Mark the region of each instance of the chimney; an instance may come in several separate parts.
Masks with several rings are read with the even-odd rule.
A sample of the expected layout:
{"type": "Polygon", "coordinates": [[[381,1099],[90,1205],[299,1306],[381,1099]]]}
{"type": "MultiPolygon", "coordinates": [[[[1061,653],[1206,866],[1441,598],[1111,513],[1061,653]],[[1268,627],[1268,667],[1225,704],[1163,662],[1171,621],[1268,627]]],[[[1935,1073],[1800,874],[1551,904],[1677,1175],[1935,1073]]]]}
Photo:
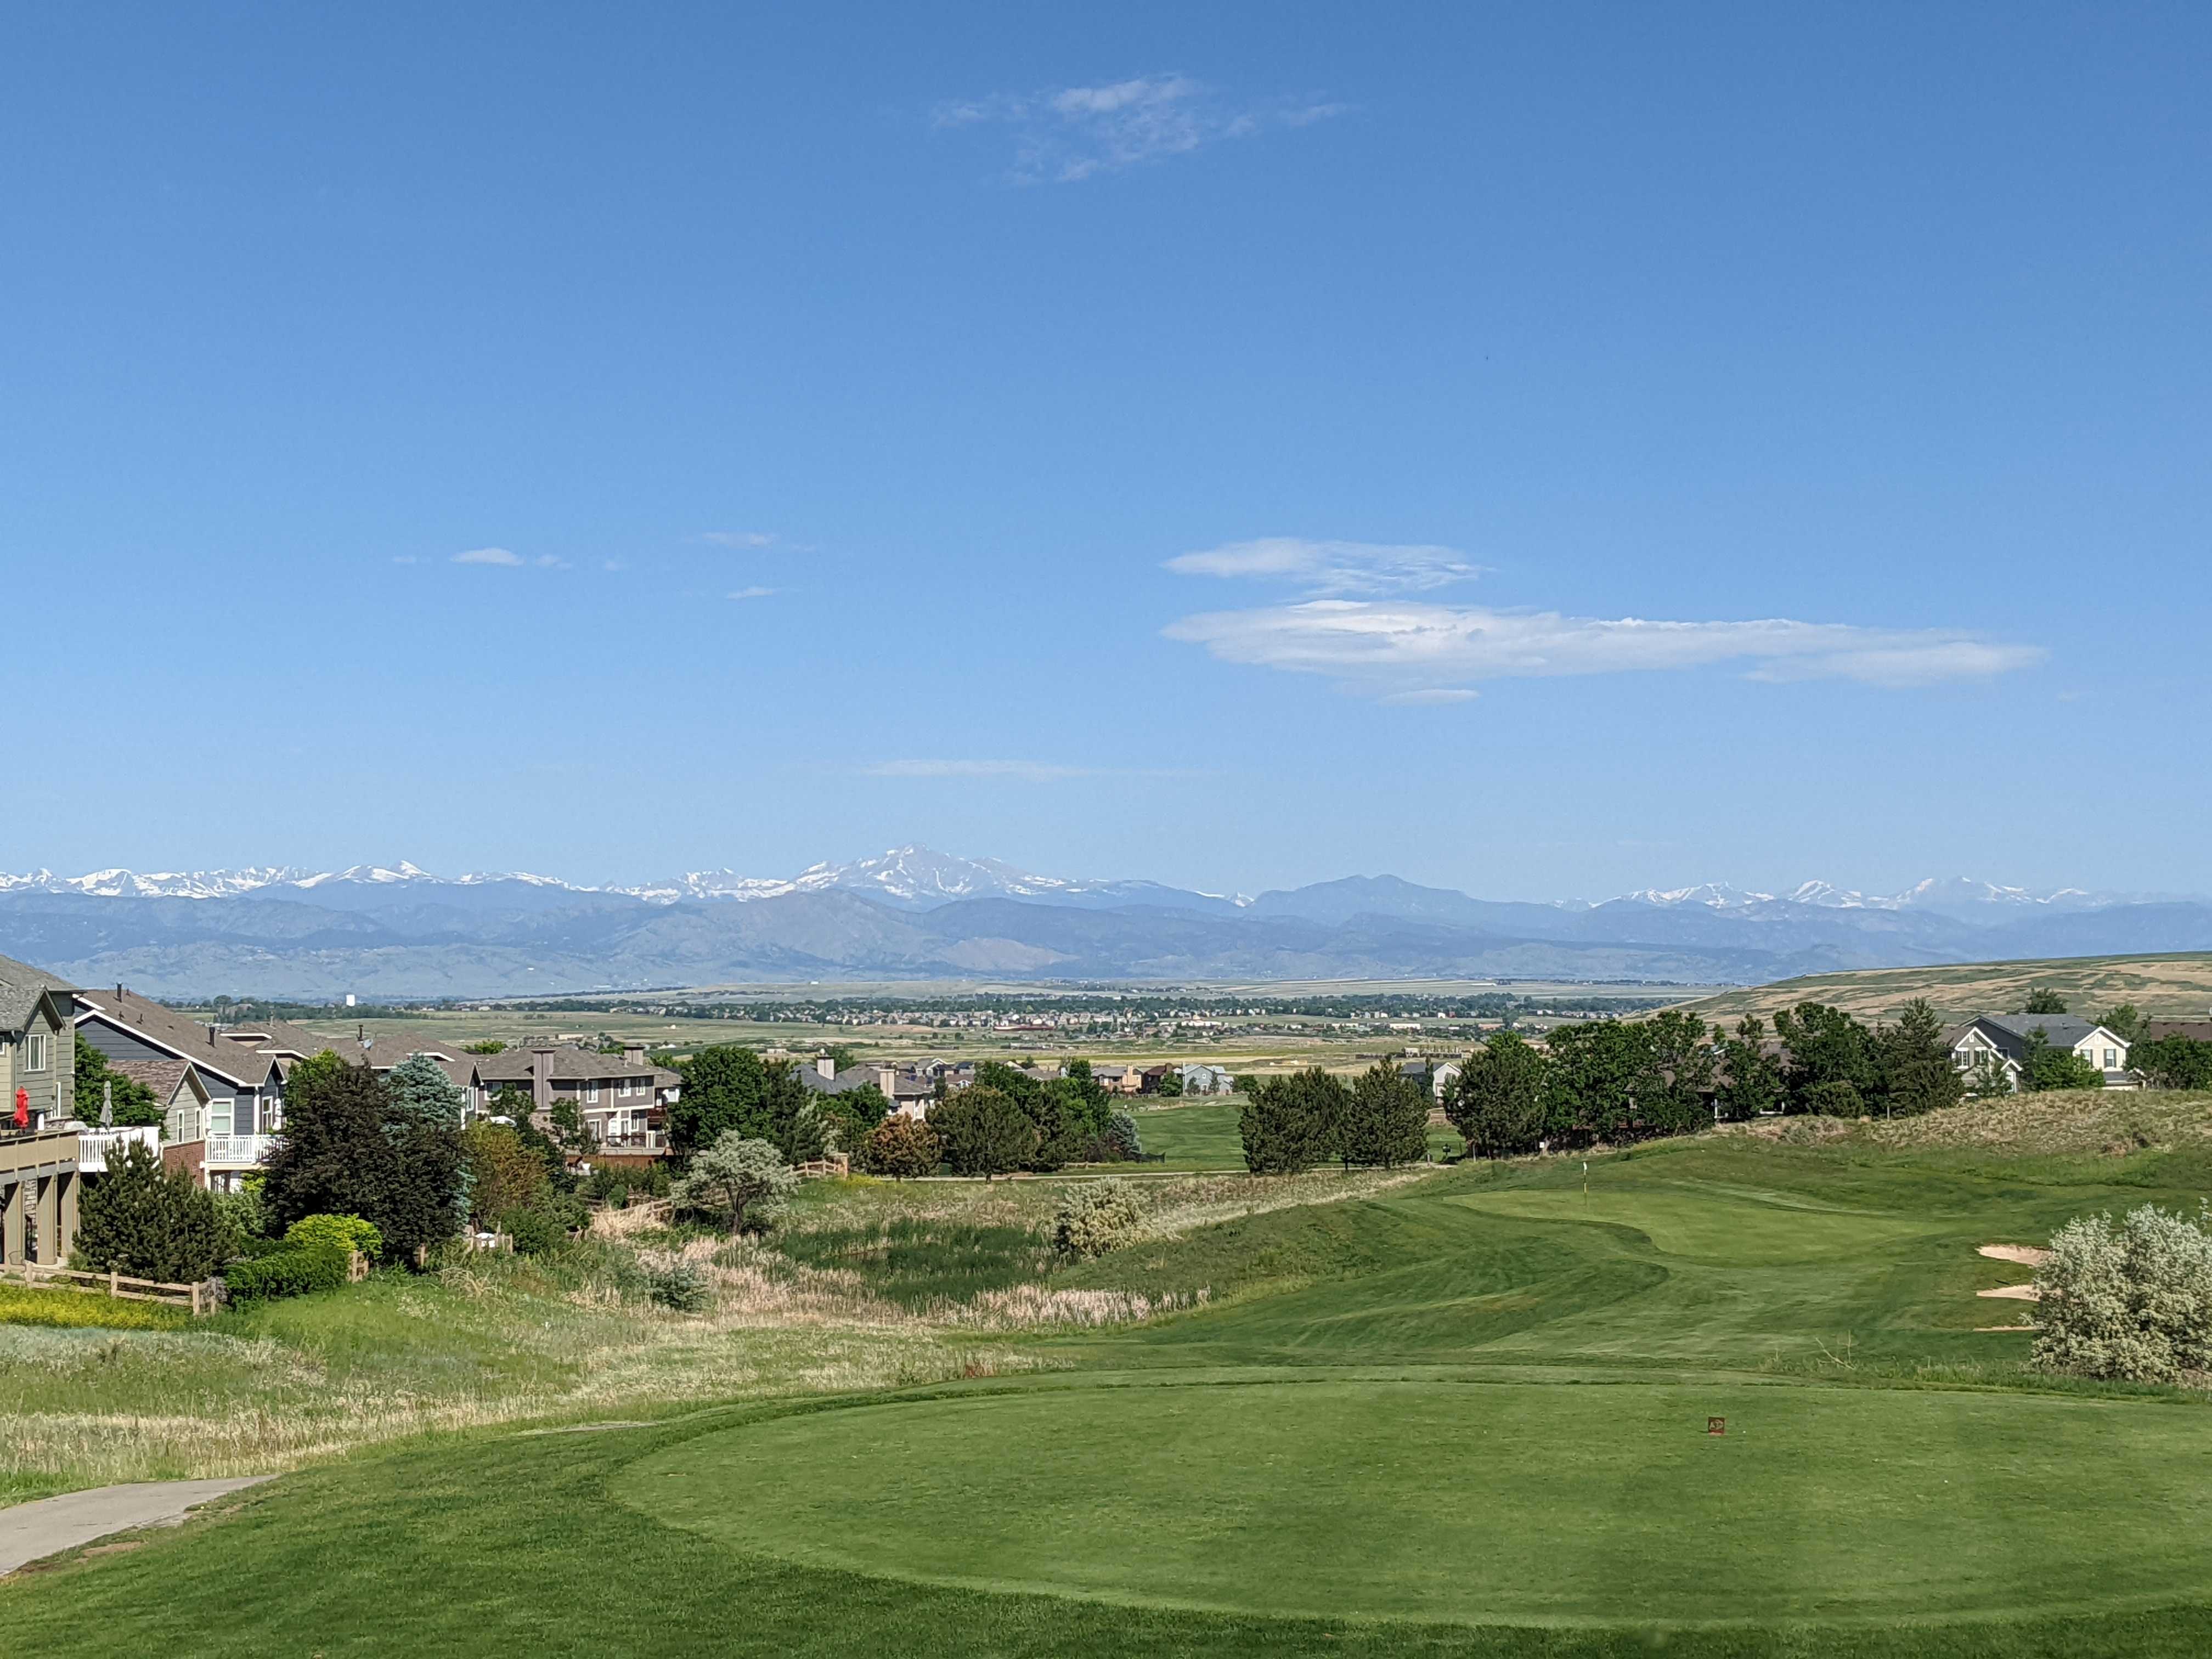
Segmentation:
{"type": "Polygon", "coordinates": [[[552,1103],[551,1065],[553,1054],[550,1047],[533,1046],[530,1050],[532,1101],[534,1110],[547,1110],[552,1103]]]}
{"type": "Polygon", "coordinates": [[[623,1050],[623,1058],[625,1064],[641,1066],[646,1063],[647,1054],[645,1045],[641,1042],[625,1042],[623,1050]]]}
{"type": "Polygon", "coordinates": [[[826,1054],[817,1057],[815,1064],[817,1073],[823,1080],[834,1080],[837,1068],[834,1058],[826,1054]]]}
{"type": "Polygon", "coordinates": [[[875,1069],[875,1079],[878,1087],[887,1098],[894,1097],[894,1091],[897,1077],[896,1068],[888,1065],[878,1065],[875,1069]]]}

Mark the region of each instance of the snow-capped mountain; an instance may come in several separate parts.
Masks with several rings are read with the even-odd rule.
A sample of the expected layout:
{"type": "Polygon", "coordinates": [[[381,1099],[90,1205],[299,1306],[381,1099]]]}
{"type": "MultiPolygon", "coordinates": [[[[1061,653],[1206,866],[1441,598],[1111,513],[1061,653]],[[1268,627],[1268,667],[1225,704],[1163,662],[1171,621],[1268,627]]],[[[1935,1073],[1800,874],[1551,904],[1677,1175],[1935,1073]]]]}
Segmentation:
{"type": "Polygon", "coordinates": [[[179,897],[198,899],[234,897],[277,884],[329,880],[303,870],[282,866],[231,871],[204,872],[136,872],[124,869],[108,869],[64,878],[44,868],[21,875],[0,873],[0,892],[22,891],[71,892],[101,897],[179,897]]]}
{"type": "Polygon", "coordinates": [[[1783,903],[1833,909],[1923,910],[1955,916],[2034,909],[2061,913],[2140,901],[2150,896],[2100,893],[2069,887],[2044,892],[1960,877],[1926,878],[1894,895],[1869,894],[1817,879],[1806,881],[1782,895],[1747,890],[1727,884],[1711,883],[1669,890],[1648,889],[1623,896],[1632,901],[1662,907],[1696,905],[1723,910],[1783,903]]]}

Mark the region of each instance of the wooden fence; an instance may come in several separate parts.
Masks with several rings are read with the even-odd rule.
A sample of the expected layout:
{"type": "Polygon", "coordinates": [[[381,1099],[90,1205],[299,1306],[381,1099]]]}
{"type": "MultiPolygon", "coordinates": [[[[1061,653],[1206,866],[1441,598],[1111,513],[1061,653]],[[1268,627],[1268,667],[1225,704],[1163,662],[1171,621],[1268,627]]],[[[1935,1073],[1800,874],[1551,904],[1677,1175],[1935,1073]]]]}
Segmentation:
{"type": "Polygon", "coordinates": [[[196,1316],[211,1313],[219,1306],[222,1294],[219,1279],[185,1285],[125,1277],[114,1271],[103,1273],[81,1272],[32,1262],[0,1265],[0,1280],[14,1279],[31,1286],[44,1285],[91,1293],[103,1293],[118,1299],[143,1300],[185,1307],[196,1316]]]}

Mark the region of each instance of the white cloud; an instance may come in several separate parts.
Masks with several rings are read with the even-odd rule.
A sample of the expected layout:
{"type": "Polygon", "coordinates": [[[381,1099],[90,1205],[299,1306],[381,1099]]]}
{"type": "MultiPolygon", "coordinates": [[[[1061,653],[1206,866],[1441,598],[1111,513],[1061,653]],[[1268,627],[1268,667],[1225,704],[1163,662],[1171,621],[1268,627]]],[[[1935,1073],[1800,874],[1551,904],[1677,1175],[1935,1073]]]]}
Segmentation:
{"type": "Polygon", "coordinates": [[[763,549],[772,544],[776,538],[770,533],[748,531],[716,531],[700,533],[697,540],[728,548],[751,550],[763,549]]]}
{"type": "Polygon", "coordinates": [[[886,761],[862,767],[860,772],[868,776],[914,779],[929,778],[1009,779],[1033,783],[1107,777],[1182,777],[1193,775],[1176,769],[1133,769],[1053,763],[1024,760],[909,758],[886,761]]]}
{"type": "Polygon", "coordinates": [[[1165,568],[1180,574],[1285,580],[1314,597],[1351,593],[1389,593],[1431,589],[1476,577],[1483,568],[1451,548],[1426,544],[1382,544],[1291,538],[1264,538],[1184,554],[1166,561],[1165,568]]]}
{"type": "Polygon", "coordinates": [[[522,556],[507,549],[500,547],[484,547],[461,552],[453,556],[453,562],[459,564],[503,567],[521,567],[526,562],[522,556]]]}
{"type": "Polygon", "coordinates": [[[2040,647],[1990,642],[1956,629],[1889,629],[1783,619],[1692,622],[1592,618],[1419,603],[1318,599],[1293,605],[1188,616],[1164,630],[1168,638],[1200,645],[1218,660],[1331,676],[1354,691],[1405,701],[1464,701],[1468,680],[1685,670],[1728,663],[1747,664],[1747,677],[1765,682],[1839,678],[1893,689],[1989,676],[2036,665],[2048,654],[2040,647]]]}
{"type": "Polygon", "coordinates": [[[418,564],[422,562],[419,556],[412,554],[394,556],[392,561],[396,564],[410,566],[418,564]]]}
{"type": "Polygon", "coordinates": [[[568,561],[550,554],[538,556],[534,562],[539,568],[566,569],[571,568],[568,561]]]}
{"type": "Polygon", "coordinates": [[[931,113],[934,125],[948,129],[1003,124],[1015,134],[1016,156],[1010,173],[1018,182],[1072,182],[1197,150],[1218,140],[1251,137],[1273,126],[1302,127],[1348,111],[1348,105],[1309,100],[1279,100],[1255,106],[1236,105],[1192,76],[1166,72],[1100,85],[1048,89],[1027,95],[1006,94],[940,104],[931,113]]]}
{"type": "Polygon", "coordinates": [[[769,586],[754,586],[728,592],[726,597],[732,601],[744,601],[772,596],[777,590],[769,586]]]}
{"type": "Polygon", "coordinates": [[[1432,706],[1454,705],[1479,698],[1480,693],[1473,689],[1455,687],[1435,687],[1396,692],[1382,696],[1379,700],[1387,704],[1403,706],[1432,706]]]}

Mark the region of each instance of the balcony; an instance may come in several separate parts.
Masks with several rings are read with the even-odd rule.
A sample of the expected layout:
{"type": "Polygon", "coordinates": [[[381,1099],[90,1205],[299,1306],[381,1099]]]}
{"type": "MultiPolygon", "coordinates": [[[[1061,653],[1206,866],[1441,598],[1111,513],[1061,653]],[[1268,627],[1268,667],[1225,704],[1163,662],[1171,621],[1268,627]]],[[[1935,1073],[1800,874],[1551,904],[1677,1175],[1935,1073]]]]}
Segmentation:
{"type": "Polygon", "coordinates": [[[124,1146],[134,1143],[146,1146],[158,1158],[161,1142],[160,1127],[151,1125],[88,1129],[79,1132],[79,1170],[85,1174],[105,1174],[111,1153],[119,1155],[124,1146]]]}
{"type": "Polygon", "coordinates": [[[609,1152],[659,1152],[665,1149],[665,1137],[661,1130],[649,1129],[601,1133],[594,1135],[595,1149],[609,1152]]]}
{"type": "Polygon", "coordinates": [[[210,1169],[224,1167],[234,1168],[258,1166],[264,1163],[278,1137],[270,1134],[228,1135],[210,1134],[205,1138],[204,1166],[210,1169]]]}

